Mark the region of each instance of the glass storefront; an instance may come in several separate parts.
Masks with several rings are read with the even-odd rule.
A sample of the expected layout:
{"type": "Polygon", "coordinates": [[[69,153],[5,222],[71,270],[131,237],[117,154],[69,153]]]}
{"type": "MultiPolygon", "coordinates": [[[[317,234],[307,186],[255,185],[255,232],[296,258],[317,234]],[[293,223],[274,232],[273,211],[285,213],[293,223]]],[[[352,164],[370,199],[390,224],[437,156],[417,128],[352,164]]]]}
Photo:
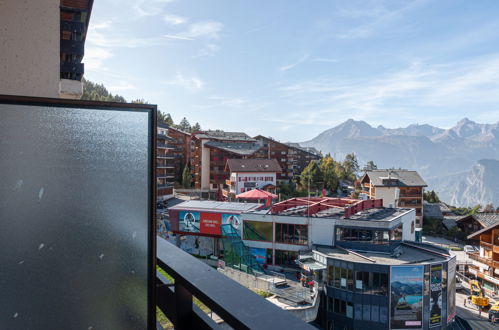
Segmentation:
{"type": "Polygon", "coordinates": [[[273,222],[265,222],[253,221],[243,220],[243,239],[249,240],[266,241],[272,242],[273,238],[273,222]]]}
{"type": "Polygon", "coordinates": [[[308,225],[288,224],[276,223],[276,234],[275,241],[279,243],[293,244],[308,245],[308,225]]]}

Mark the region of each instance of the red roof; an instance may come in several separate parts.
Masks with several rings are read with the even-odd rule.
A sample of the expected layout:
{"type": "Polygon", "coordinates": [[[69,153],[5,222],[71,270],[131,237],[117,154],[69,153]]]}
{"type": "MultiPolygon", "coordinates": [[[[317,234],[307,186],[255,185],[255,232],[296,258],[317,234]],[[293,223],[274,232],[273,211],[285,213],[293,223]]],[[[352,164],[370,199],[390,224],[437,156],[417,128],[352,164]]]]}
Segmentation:
{"type": "Polygon", "coordinates": [[[247,199],[266,199],[270,197],[273,198],[277,198],[278,196],[269,192],[259,189],[253,189],[237,195],[236,194],[236,198],[247,199]]]}

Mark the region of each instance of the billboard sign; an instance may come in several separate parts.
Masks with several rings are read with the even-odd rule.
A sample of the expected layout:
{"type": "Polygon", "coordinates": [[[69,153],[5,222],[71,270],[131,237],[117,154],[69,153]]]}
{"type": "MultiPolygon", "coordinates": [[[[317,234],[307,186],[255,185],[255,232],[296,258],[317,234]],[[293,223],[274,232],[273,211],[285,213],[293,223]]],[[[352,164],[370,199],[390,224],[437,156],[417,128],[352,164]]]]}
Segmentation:
{"type": "Polygon", "coordinates": [[[221,235],[221,224],[231,224],[235,229],[239,229],[241,225],[240,215],[234,214],[226,214],[211,212],[185,211],[179,211],[179,231],[181,232],[206,234],[211,235],[221,235]]]}
{"type": "Polygon", "coordinates": [[[222,217],[220,213],[211,213],[204,212],[200,213],[200,232],[205,234],[220,235],[221,233],[221,227],[220,229],[221,221],[222,217]]]}
{"type": "Polygon", "coordinates": [[[442,264],[436,264],[430,266],[430,320],[429,318],[430,327],[435,327],[441,325],[442,315],[442,271],[443,267],[442,264]]]}
{"type": "Polygon", "coordinates": [[[422,328],[423,287],[424,275],[424,266],[393,266],[391,270],[390,293],[391,291],[390,308],[390,329],[418,329],[422,328]]]}
{"type": "Polygon", "coordinates": [[[200,233],[200,212],[192,211],[180,211],[179,214],[179,231],[184,232],[200,233]]]}
{"type": "Polygon", "coordinates": [[[222,214],[222,224],[228,224],[232,225],[235,229],[239,229],[240,225],[241,227],[241,222],[240,217],[239,215],[231,214],[222,214]]]}

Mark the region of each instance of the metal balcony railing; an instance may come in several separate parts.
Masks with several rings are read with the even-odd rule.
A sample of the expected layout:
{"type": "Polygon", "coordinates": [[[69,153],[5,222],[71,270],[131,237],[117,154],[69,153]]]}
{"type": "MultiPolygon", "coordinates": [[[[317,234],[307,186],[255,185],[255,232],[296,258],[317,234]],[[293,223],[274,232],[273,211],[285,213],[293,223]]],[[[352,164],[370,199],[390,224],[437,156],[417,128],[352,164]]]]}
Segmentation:
{"type": "Polygon", "coordinates": [[[156,286],[157,306],[173,324],[176,329],[218,329],[222,327],[215,322],[206,314],[193,304],[193,296],[199,300],[228,325],[235,329],[315,329],[287,311],[283,310],[271,303],[197,259],[161,238],[157,237],[157,264],[173,278],[173,283],[158,273],[156,286]]]}

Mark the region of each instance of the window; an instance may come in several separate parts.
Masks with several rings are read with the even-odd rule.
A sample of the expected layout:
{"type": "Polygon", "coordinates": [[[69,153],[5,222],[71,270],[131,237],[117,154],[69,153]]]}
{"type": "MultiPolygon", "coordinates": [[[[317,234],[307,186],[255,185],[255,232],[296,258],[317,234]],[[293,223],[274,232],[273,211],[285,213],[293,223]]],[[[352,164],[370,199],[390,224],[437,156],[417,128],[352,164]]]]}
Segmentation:
{"type": "Polygon", "coordinates": [[[276,236],[275,241],[277,242],[291,244],[297,244],[304,245],[308,244],[308,226],[304,225],[286,224],[276,223],[276,236]]]}
{"type": "Polygon", "coordinates": [[[390,231],[390,240],[393,241],[401,241],[402,239],[402,224],[399,224],[399,225],[390,231]]]}
{"type": "Polygon", "coordinates": [[[389,231],[379,230],[358,229],[354,228],[343,228],[339,227],[341,228],[336,228],[336,241],[340,242],[342,241],[346,242],[353,241],[362,243],[377,244],[381,244],[385,245],[389,244],[389,231]]]}
{"type": "MultiPolygon", "coordinates": [[[[354,308],[353,303],[345,301],[340,299],[328,297],[328,311],[331,312],[345,316],[349,318],[353,318],[354,316],[354,308]]],[[[361,312],[360,315],[362,314],[361,312]]]]}
{"type": "Polygon", "coordinates": [[[266,249],[266,263],[270,265],[274,264],[273,263],[273,250],[271,249],[266,249]]]}
{"type": "Polygon", "coordinates": [[[328,266],[328,285],[346,290],[353,291],[354,289],[354,285],[353,270],[345,268],[340,267],[328,266]]]}
{"type": "Polygon", "coordinates": [[[365,272],[357,271],[355,275],[355,289],[357,292],[361,292],[365,294],[370,294],[386,296],[388,293],[388,274],[384,273],[370,272],[365,272]]]}
{"type": "Polygon", "coordinates": [[[275,264],[278,265],[282,265],[295,267],[297,266],[295,261],[298,257],[298,252],[294,251],[276,250],[275,251],[275,264]]]}
{"type": "Polygon", "coordinates": [[[243,220],[243,238],[249,240],[269,241],[273,241],[273,227],[271,222],[263,222],[243,220]]]}

